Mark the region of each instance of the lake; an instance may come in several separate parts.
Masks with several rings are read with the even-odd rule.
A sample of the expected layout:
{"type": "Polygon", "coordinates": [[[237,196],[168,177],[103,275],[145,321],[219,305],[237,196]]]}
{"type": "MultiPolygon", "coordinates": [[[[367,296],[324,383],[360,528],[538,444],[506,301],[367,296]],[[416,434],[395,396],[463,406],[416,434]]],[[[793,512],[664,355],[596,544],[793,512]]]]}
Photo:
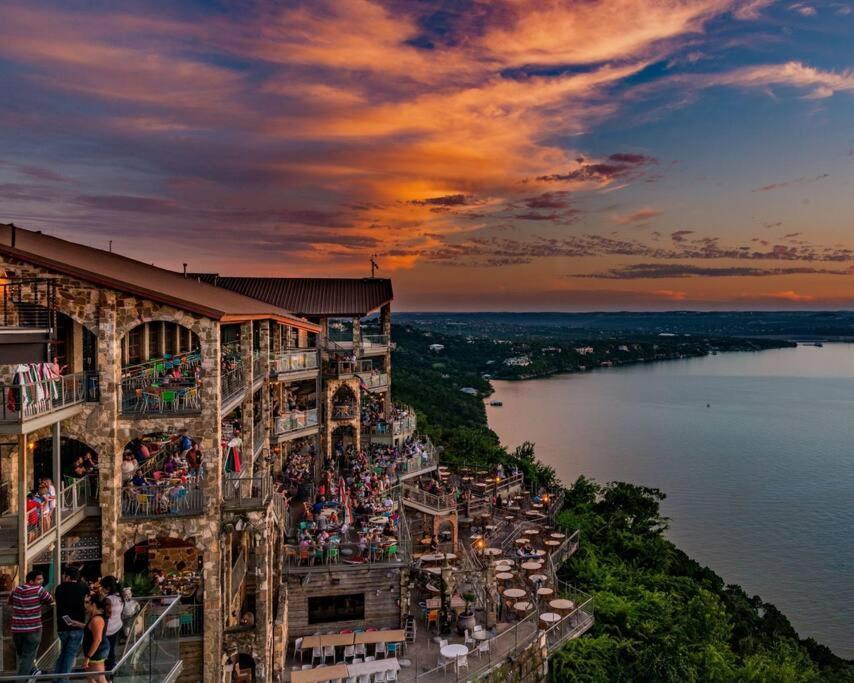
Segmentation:
{"type": "Polygon", "coordinates": [[[494,381],[494,398],[503,401],[503,407],[486,407],[490,424],[506,446],[514,447],[527,440],[535,443],[537,458],[553,467],[566,484],[582,474],[603,481],[622,480],[659,488],[667,494],[662,511],[671,518],[669,536],[679,547],[723,577],[782,609],[803,638],[811,635],[843,657],[854,657],[854,345],[825,343],[824,348],[810,347],[721,355],[645,364],[520,382],[494,381]]]}

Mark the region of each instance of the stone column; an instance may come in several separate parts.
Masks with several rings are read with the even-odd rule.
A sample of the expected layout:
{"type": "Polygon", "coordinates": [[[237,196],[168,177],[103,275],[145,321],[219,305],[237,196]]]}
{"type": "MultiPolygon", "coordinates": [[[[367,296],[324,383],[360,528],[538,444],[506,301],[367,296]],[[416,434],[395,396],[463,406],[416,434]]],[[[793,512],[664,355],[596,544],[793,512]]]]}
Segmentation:
{"type": "Polygon", "coordinates": [[[361,349],[362,345],[361,336],[362,338],[361,329],[361,320],[357,317],[352,318],[352,331],[353,353],[357,363],[361,356],[361,349]]]}
{"type": "MultiPolygon", "coordinates": [[[[259,337],[260,349],[260,353],[262,360],[262,371],[265,377],[269,379],[271,368],[270,358],[272,353],[271,344],[270,326],[275,323],[269,320],[260,321],[260,333],[259,337]]],[[[271,406],[269,387],[269,381],[266,380],[262,388],[260,408],[261,412],[261,420],[263,427],[263,433],[264,449],[269,450],[269,432],[272,419],[271,406]]]]}
{"type": "Polygon", "coordinates": [[[268,680],[268,674],[272,670],[273,608],[274,587],[272,579],[274,575],[273,568],[277,548],[280,544],[273,542],[277,531],[272,514],[269,510],[262,520],[263,534],[255,534],[255,595],[256,643],[258,650],[258,680],[268,680]]]}
{"type": "Polygon", "coordinates": [[[242,420],[241,424],[244,452],[242,456],[248,463],[250,470],[250,476],[254,476],[254,445],[253,422],[253,398],[251,388],[254,382],[253,373],[254,369],[253,356],[253,321],[240,324],[240,356],[244,371],[244,381],[251,390],[246,394],[241,408],[242,420]]]}
{"type": "Polygon", "coordinates": [[[121,389],[122,339],[118,338],[118,321],[117,300],[114,292],[101,289],[97,322],[97,367],[99,372],[100,404],[90,417],[94,424],[91,429],[87,428],[90,434],[100,438],[96,447],[103,445],[103,450],[99,450],[99,502],[101,513],[102,559],[101,570],[103,574],[121,575],[123,568],[123,554],[126,549],[119,546],[118,524],[121,511],[122,480],[121,473],[121,450],[124,445],[117,442],[116,425],[121,404],[121,389]]]}

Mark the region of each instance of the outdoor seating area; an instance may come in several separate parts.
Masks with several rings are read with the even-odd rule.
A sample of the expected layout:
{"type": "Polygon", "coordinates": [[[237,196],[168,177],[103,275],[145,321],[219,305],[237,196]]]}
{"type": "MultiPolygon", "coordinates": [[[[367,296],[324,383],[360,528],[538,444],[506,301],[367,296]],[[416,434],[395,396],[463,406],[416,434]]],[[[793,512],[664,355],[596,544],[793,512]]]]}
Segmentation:
{"type": "Polygon", "coordinates": [[[173,355],[167,354],[160,358],[133,365],[122,367],[122,412],[126,414],[189,413],[200,410],[199,393],[201,356],[199,350],[186,353],[173,355]]]}
{"type": "Polygon", "coordinates": [[[326,632],[298,638],[293,643],[293,662],[299,657],[299,664],[292,665],[290,675],[291,683],[317,683],[349,680],[353,683],[385,683],[399,680],[400,662],[398,658],[404,653],[406,644],[405,631],[396,629],[380,630],[373,628],[326,632]]]}

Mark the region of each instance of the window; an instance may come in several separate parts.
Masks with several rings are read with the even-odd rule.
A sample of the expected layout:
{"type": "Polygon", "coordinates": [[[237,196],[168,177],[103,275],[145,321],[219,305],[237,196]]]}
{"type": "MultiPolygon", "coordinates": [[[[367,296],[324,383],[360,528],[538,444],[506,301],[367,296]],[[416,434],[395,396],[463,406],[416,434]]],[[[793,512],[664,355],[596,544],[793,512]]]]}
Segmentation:
{"type": "Polygon", "coordinates": [[[327,623],[341,621],[364,620],[364,611],[365,593],[356,593],[358,594],[308,597],[308,624],[327,623]]]}
{"type": "Polygon", "coordinates": [[[138,326],[128,333],[128,359],[129,364],[139,364],[142,360],[141,349],[142,339],[142,326],[138,326]]]}
{"type": "Polygon", "coordinates": [[[177,343],[177,327],[176,323],[170,322],[165,322],[165,353],[172,355],[178,354],[177,343]]]}
{"type": "Polygon", "coordinates": [[[149,358],[161,358],[160,345],[162,326],[162,322],[152,322],[147,324],[149,329],[149,343],[148,354],[149,358]]]}

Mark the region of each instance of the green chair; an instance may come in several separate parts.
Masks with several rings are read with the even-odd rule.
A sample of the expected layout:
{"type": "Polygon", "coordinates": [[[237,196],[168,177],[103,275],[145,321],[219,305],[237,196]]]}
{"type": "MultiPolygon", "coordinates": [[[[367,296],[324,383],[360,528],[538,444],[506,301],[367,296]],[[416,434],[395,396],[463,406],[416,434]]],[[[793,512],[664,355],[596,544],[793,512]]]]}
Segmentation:
{"type": "Polygon", "coordinates": [[[173,390],[163,391],[161,394],[161,411],[166,410],[167,406],[171,406],[174,408],[177,398],[177,392],[173,390]]]}
{"type": "Polygon", "coordinates": [[[338,563],[340,560],[340,549],[336,546],[330,546],[327,551],[326,560],[327,564],[334,563],[338,563]]]}

